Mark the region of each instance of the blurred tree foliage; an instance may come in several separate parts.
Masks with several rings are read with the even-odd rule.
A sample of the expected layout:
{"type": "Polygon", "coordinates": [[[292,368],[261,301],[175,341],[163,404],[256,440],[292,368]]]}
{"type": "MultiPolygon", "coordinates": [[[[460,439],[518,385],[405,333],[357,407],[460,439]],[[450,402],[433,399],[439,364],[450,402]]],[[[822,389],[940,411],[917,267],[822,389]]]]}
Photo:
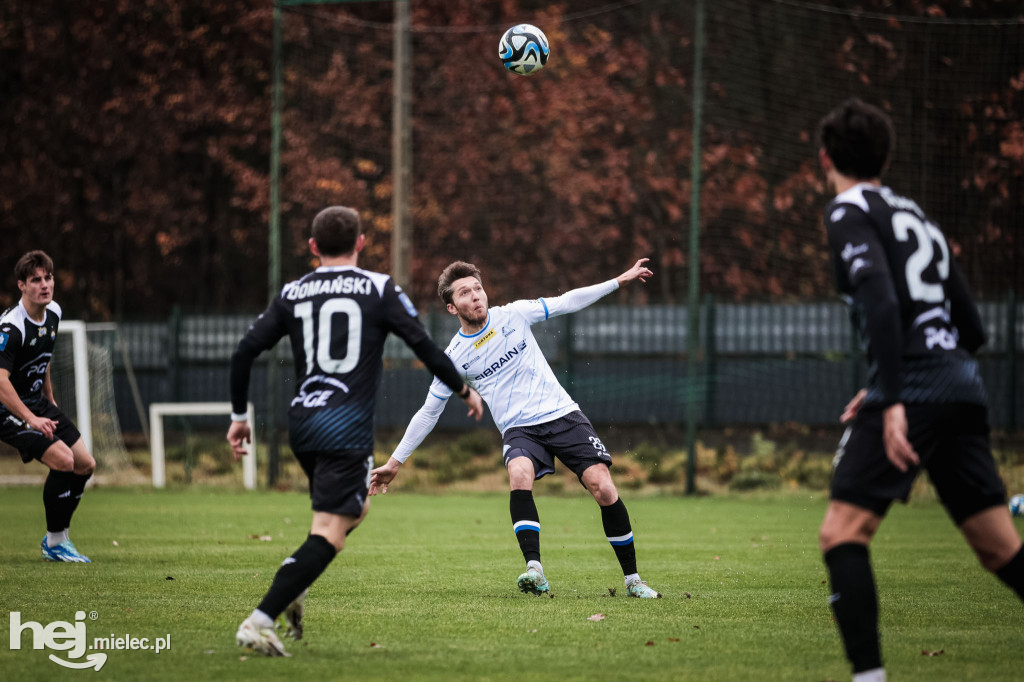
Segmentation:
{"type": "MultiPolygon", "coordinates": [[[[0,16],[0,266],[4,279],[0,303],[16,299],[10,268],[24,250],[44,247],[58,260],[58,299],[77,317],[96,320],[163,316],[175,303],[190,311],[258,311],[266,301],[272,10],[269,0],[96,0],[87,3],[44,0],[2,4],[0,16]]],[[[421,35],[414,56],[417,73],[443,83],[478,83],[478,96],[417,101],[416,158],[444,160],[426,169],[415,187],[414,295],[418,302],[432,297],[434,276],[468,238],[485,232],[488,245],[506,256],[502,271],[492,273],[491,295],[538,294],[596,281],[621,270],[632,255],[650,253],[661,278],[642,295],[664,302],[682,302],[687,262],[684,240],[658,226],[687,224],[690,200],[692,13],[688,2],[639,2],[627,12],[599,15],[568,46],[558,18],[608,4],[608,0],[578,2],[418,0],[412,4],[414,26],[498,26],[513,16],[538,16],[567,63],[564,78],[497,80],[494,63],[474,56],[494,53],[494,35],[467,33],[454,42],[443,33],[421,35]],[[499,188],[509,183],[529,186],[545,198],[546,215],[492,213],[486,197],[466,186],[499,188]],[[633,39],[628,50],[607,52],[606,39],[624,20],[633,39]],[[451,118],[459,122],[457,163],[452,163],[450,130],[433,126],[451,118]],[[544,240],[544,249],[521,248],[544,240]],[[536,144],[517,144],[520,134],[536,144]]],[[[764,162],[781,153],[770,140],[754,140],[709,126],[704,144],[706,259],[702,264],[702,286],[734,299],[830,296],[826,268],[786,277],[784,271],[821,256],[784,229],[767,241],[756,233],[766,225],[816,222],[826,196],[815,163],[810,126],[824,112],[819,106],[794,117],[787,134],[807,141],[807,155],[784,171],[764,162]],[[750,253],[740,258],[714,245],[725,231],[750,253]]],[[[985,97],[948,95],[946,127],[929,133],[956,146],[972,161],[934,201],[960,191],[959,201],[990,207],[988,220],[952,237],[1010,257],[1016,265],[1008,274],[979,259],[968,271],[982,295],[1024,294],[1021,192],[1024,156],[1024,49],[995,45],[1016,68],[1009,79],[977,74],[987,87],[985,97]]],[[[372,269],[389,268],[390,150],[384,145],[351,166],[316,150],[344,143],[293,113],[285,123],[287,180],[283,190],[288,278],[308,267],[304,238],[312,207],[327,201],[356,205],[378,233],[360,264],[372,269]]],[[[390,130],[390,35],[384,33],[378,70],[349,71],[341,57],[328,57],[307,87],[328,101],[342,91],[352,95],[331,113],[346,130],[374,139],[390,130]]],[[[1020,2],[1009,0],[864,0],[855,3],[819,0],[819,4],[915,17],[977,19],[1022,17],[1020,2]]],[[[848,43],[838,43],[839,69],[860,80],[882,67],[922,58],[969,70],[962,55],[927,52],[858,34],[851,23],[848,43]]],[[[390,22],[389,3],[333,6],[332,12],[358,12],[363,21],[390,22]]],[[[773,40],[768,26],[761,56],[766,64],[784,59],[786,40],[773,40]]],[[[707,58],[728,65],[730,35],[712,35],[707,58]]],[[[707,84],[709,120],[719,99],[731,97],[713,79],[707,84]]],[[[752,21],[772,2],[751,1],[752,21]]]]}

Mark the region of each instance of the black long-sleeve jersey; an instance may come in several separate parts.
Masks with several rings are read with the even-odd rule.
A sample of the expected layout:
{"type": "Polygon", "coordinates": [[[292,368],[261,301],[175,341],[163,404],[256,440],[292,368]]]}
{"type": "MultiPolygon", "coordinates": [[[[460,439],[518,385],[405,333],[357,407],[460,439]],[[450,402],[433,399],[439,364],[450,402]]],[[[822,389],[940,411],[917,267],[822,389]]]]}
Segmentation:
{"type": "MultiPolygon", "coordinates": [[[[10,371],[10,380],[21,401],[31,410],[43,400],[42,389],[53,352],[57,331],[61,318],[61,307],[52,300],[45,308],[45,318],[42,323],[34,321],[20,302],[3,313],[0,319],[0,368],[10,371]]],[[[6,412],[6,408],[0,405],[0,417],[6,412]]]]}
{"type": "Polygon", "coordinates": [[[436,376],[458,393],[465,385],[448,358],[429,338],[411,301],[388,275],[347,266],[322,267],[286,285],[244,335],[231,359],[231,406],[236,415],[245,413],[252,362],[260,353],[273,347],[286,333],[291,340],[298,388],[289,408],[289,433],[292,452],[329,453],[364,452],[373,448],[375,400],[382,373],[382,354],[389,331],[401,337],[436,376]]]}
{"type": "Polygon", "coordinates": [[[868,392],[864,404],[885,406],[895,403],[967,403],[987,405],[987,399],[973,354],[986,340],[979,314],[943,234],[912,199],[897,195],[888,188],[863,182],[838,195],[826,208],[825,223],[839,290],[850,305],[852,322],[860,335],[869,365],[868,392]]]}

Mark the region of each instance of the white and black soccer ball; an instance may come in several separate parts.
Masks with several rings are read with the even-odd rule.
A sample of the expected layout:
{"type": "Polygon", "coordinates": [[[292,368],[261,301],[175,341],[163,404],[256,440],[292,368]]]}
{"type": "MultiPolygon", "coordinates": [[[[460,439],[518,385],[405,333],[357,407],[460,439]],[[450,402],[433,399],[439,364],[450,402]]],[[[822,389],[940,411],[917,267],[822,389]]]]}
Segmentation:
{"type": "Polygon", "coordinates": [[[1009,503],[1009,508],[1012,516],[1017,517],[1024,516],[1024,494],[1018,494],[1011,497],[1009,503]]]}
{"type": "Polygon", "coordinates": [[[507,70],[520,75],[531,75],[545,66],[548,60],[550,51],[548,40],[543,32],[538,28],[529,24],[518,24],[508,29],[501,38],[499,45],[499,57],[507,70]]]}

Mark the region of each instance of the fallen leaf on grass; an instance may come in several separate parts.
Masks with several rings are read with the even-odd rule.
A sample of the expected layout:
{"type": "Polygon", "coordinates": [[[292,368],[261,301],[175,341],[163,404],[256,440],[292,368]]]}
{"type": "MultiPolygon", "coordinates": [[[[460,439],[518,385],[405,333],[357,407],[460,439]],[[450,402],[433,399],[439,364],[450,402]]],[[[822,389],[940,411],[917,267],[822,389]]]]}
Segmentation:
{"type": "Polygon", "coordinates": [[[176,580],[171,576],[167,576],[165,579],[165,580],[170,581],[176,580]]]}
{"type": "Polygon", "coordinates": [[[614,597],[616,596],[616,592],[617,592],[616,588],[608,588],[609,596],[614,597]]]}
{"type": "Polygon", "coordinates": [[[685,592],[684,595],[686,599],[690,599],[691,597],[691,593],[687,592],[685,592]]]}
{"type": "Polygon", "coordinates": [[[383,645],[373,642],[371,642],[370,645],[371,648],[383,648],[383,645]]]}
{"type": "Polygon", "coordinates": [[[944,654],[944,650],[930,651],[926,650],[922,650],[922,655],[929,656],[936,656],[944,654]]]}
{"type": "Polygon", "coordinates": [[[668,641],[673,642],[678,642],[681,640],[678,638],[668,638],[668,641]]]}
{"type": "Polygon", "coordinates": [[[604,620],[606,618],[605,614],[601,613],[597,613],[590,616],[588,618],[589,621],[595,621],[595,622],[604,620]]]}
{"type": "Polygon", "coordinates": [[[698,625],[693,625],[694,629],[700,629],[700,626],[698,625]]]}
{"type": "Polygon", "coordinates": [[[654,642],[652,641],[647,641],[645,644],[645,646],[654,646],[654,642]]]}

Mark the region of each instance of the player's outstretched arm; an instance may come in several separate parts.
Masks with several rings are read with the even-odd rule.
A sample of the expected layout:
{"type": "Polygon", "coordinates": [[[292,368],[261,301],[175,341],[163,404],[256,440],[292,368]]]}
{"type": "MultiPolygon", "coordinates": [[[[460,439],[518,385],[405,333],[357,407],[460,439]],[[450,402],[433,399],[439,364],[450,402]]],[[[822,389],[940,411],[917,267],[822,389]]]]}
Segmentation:
{"type": "Polygon", "coordinates": [[[541,299],[543,304],[544,314],[541,320],[578,311],[584,309],[625,284],[634,280],[645,282],[647,278],[653,276],[653,272],[644,265],[650,259],[642,258],[637,261],[634,266],[614,279],[593,285],[571,290],[557,297],[541,299]]]}
{"type": "Polygon", "coordinates": [[[639,280],[645,284],[647,278],[652,277],[653,273],[645,264],[649,262],[649,258],[641,258],[635,263],[633,267],[628,270],[617,277],[616,280],[620,286],[634,280],[639,280]]]}
{"type": "MultiPolygon", "coordinates": [[[[374,496],[378,492],[385,493],[387,486],[396,476],[400,467],[431,431],[436,424],[447,403],[447,398],[441,398],[429,393],[425,403],[412,418],[403,437],[388,462],[384,465],[371,471],[371,480],[369,488],[369,494],[374,496]]],[[[479,398],[479,394],[475,390],[471,392],[479,398]]]]}

